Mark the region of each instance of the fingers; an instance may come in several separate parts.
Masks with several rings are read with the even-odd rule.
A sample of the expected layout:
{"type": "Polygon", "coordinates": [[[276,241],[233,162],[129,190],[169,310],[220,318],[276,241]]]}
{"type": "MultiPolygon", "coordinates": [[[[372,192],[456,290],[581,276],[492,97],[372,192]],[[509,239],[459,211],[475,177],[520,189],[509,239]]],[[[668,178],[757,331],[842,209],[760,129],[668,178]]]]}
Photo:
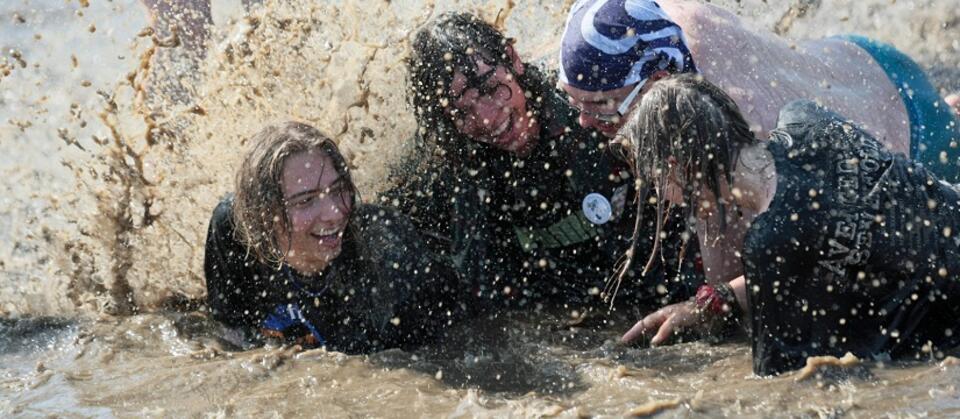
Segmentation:
{"type": "Polygon", "coordinates": [[[677,329],[677,323],[678,315],[670,315],[660,326],[656,334],[651,341],[651,346],[657,346],[663,342],[672,335],[675,329],[677,329]]]}
{"type": "Polygon", "coordinates": [[[659,310],[645,317],[634,325],[634,326],[621,337],[621,342],[626,343],[630,343],[656,329],[664,322],[665,317],[663,310],[659,310]]]}
{"type": "Polygon", "coordinates": [[[691,301],[684,303],[679,303],[665,307],[647,316],[633,326],[620,340],[624,343],[630,343],[642,336],[651,334],[655,329],[656,333],[651,341],[651,345],[656,346],[664,342],[677,330],[691,326],[696,322],[696,317],[694,314],[696,308],[691,301]]]}
{"type": "Polygon", "coordinates": [[[631,343],[637,339],[644,334],[645,330],[644,325],[644,318],[638,322],[621,337],[621,342],[625,344],[631,343]]]}

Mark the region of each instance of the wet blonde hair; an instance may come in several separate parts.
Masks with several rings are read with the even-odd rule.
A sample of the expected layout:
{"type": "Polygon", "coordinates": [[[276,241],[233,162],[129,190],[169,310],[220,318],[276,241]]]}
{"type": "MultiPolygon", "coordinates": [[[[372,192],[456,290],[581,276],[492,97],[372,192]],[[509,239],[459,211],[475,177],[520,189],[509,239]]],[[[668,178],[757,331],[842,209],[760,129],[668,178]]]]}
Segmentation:
{"type": "Polygon", "coordinates": [[[297,122],[287,122],[282,124],[267,126],[251,138],[252,145],[237,173],[235,180],[235,194],[233,208],[233,218],[237,237],[259,260],[280,265],[284,253],[280,247],[277,235],[279,231],[288,231],[289,222],[282,186],[283,168],[288,158],[301,152],[316,150],[331,158],[337,171],[350,191],[351,207],[357,194],[345,160],[331,139],[312,126],[297,122]]]}
{"type": "MultiPolygon", "coordinates": [[[[628,121],[619,132],[620,140],[629,151],[639,190],[637,206],[638,215],[631,245],[623,262],[612,279],[619,283],[632,264],[641,222],[642,206],[646,204],[651,188],[661,197],[671,171],[670,159],[674,161],[674,170],[683,189],[683,198],[687,206],[687,230],[693,232],[692,223],[703,186],[707,187],[716,197],[720,197],[719,189],[721,180],[732,182],[733,170],[741,149],[758,141],[736,104],[723,90],[696,74],[681,74],[659,80],[643,95],[628,121]]],[[[654,245],[644,269],[644,273],[652,266],[660,246],[664,215],[668,210],[663,199],[657,199],[657,215],[654,245]]],[[[717,201],[717,208],[720,213],[721,231],[725,229],[726,204],[717,201]]]]}

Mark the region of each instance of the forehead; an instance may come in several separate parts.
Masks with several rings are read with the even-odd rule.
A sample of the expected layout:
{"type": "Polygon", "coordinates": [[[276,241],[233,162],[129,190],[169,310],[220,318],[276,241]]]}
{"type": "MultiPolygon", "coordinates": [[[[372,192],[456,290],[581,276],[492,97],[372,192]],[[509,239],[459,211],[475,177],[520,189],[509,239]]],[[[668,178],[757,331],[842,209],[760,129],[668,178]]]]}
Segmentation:
{"type": "Polygon", "coordinates": [[[282,186],[285,197],[302,191],[326,187],[337,181],[340,177],[332,158],[326,153],[319,149],[313,149],[292,154],[285,161],[282,176],[282,186]]]}

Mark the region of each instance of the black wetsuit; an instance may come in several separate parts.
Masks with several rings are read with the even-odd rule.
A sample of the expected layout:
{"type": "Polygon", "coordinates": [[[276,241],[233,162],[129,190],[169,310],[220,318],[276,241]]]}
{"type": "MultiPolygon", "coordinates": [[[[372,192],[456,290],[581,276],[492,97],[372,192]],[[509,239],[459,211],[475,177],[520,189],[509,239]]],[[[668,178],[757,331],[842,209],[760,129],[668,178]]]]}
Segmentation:
{"type": "Polygon", "coordinates": [[[803,366],[807,356],[852,353],[858,356],[929,357],[960,342],[960,190],[933,178],[924,168],[900,155],[893,155],[861,130],[810,102],[794,102],[781,111],[779,125],[767,147],[775,157],[778,181],[776,194],[768,210],[757,218],[748,233],[743,257],[753,333],[754,371],[758,374],[773,374],[803,366]]]}
{"type": "Polygon", "coordinates": [[[456,303],[455,290],[446,281],[454,277],[446,268],[427,259],[422,241],[407,220],[391,210],[369,205],[360,205],[353,211],[340,255],[319,275],[307,279],[287,265],[275,266],[260,262],[235,238],[231,197],[218,204],[211,220],[207,236],[204,265],[208,292],[207,301],[213,317],[229,326],[243,330],[254,340],[272,337],[309,346],[325,346],[329,349],[351,353],[368,352],[387,348],[417,345],[436,337],[449,324],[462,317],[460,305],[456,303]]]}
{"type": "MultiPolygon", "coordinates": [[[[428,169],[407,177],[400,186],[383,194],[382,202],[391,203],[410,216],[423,235],[432,237],[435,251],[448,260],[481,299],[507,302],[519,307],[531,302],[548,301],[592,305],[601,302],[599,293],[627,248],[633,232],[635,211],[633,180],[626,164],[609,149],[605,137],[577,125],[575,112],[554,89],[547,89],[541,95],[544,105],[540,118],[540,138],[529,156],[520,159],[506,152],[487,150],[480,165],[457,167],[438,158],[428,169]],[[610,207],[609,221],[605,215],[606,204],[610,207]]],[[[631,307],[641,303],[653,306],[685,298],[695,290],[698,275],[676,276],[678,247],[667,246],[663,254],[667,260],[641,282],[638,268],[630,272],[620,289],[617,300],[631,307]]],[[[637,253],[642,265],[649,255],[655,220],[653,209],[648,207],[637,253]]],[[[678,234],[682,224],[674,222],[669,232],[678,234]]],[[[692,244],[691,261],[698,246],[692,244]]]]}

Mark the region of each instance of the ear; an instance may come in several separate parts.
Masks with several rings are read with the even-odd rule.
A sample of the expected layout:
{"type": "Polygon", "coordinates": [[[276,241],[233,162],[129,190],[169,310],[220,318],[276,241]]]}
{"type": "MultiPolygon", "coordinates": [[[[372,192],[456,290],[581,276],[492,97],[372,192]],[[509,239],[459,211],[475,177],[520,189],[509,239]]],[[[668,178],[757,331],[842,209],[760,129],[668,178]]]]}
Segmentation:
{"type": "Polygon", "coordinates": [[[512,68],[514,74],[519,75],[523,75],[525,70],[525,65],[520,58],[513,46],[513,40],[508,38],[505,51],[512,64],[511,68],[512,68]]]}

